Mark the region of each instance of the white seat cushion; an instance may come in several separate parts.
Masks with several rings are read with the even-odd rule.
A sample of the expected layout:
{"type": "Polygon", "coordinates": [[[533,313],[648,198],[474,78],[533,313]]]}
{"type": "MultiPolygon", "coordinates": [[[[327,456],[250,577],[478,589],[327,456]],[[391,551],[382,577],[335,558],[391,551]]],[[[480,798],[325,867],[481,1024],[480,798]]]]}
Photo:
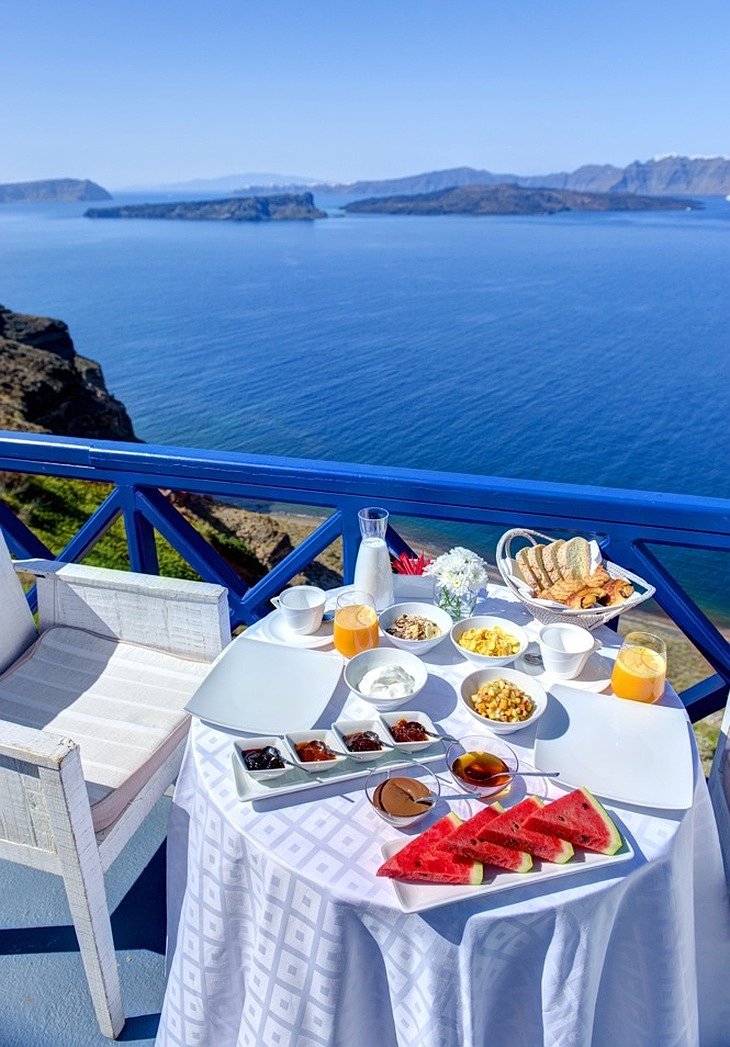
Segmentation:
{"type": "Polygon", "coordinates": [[[70,737],[79,745],[81,761],[89,795],[95,831],[108,828],[185,736],[190,716],[183,709],[209,669],[211,664],[63,626],[48,628],[17,662],[0,676],[0,719],[70,737]]]}

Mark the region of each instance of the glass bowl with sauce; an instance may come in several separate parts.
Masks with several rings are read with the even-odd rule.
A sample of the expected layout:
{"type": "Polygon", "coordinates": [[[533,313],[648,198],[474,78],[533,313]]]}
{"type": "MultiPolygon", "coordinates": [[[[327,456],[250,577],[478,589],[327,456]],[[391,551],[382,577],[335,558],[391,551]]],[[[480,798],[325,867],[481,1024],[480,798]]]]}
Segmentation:
{"type": "Polygon", "coordinates": [[[513,749],[499,739],[480,736],[466,736],[452,743],[447,750],[446,761],[452,776],[460,790],[467,789],[483,797],[497,795],[507,790],[518,771],[518,759],[513,749]]]}
{"type": "Polygon", "coordinates": [[[410,827],[423,819],[435,808],[437,801],[419,801],[419,797],[424,798],[430,794],[440,797],[441,782],[427,767],[419,766],[414,768],[373,770],[368,776],[364,786],[367,799],[378,815],[391,825],[401,828],[410,827]]]}

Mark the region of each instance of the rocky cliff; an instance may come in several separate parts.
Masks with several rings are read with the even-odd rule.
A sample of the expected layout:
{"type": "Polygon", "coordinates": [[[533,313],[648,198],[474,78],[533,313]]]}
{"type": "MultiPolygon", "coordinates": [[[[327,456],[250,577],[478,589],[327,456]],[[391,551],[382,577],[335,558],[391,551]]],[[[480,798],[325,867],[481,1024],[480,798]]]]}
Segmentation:
{"type": "Polygon", "coordinates": [[[0,203],[27,202],[69,202],[103,200],[113,199],[106,189],[89,180],[67,179],[52,179],[50,180],[0,184],[0,203]]]}
{"type": "Polygon", "coordinates": [[[0,306],[0,428],[26,430],[76,436],[103,436],[110,439],[136,440],[132,424],[123,404],[108,392],[99,364],[76,354],[67,326],[59,320],[19,314],[0,306]]]}
{"type": "MultiPolygon", "coordinates": [[[[77,355],[66,324],[58,320],[16,313],[0,306],[0,429],[50,433],[100,439],[132,441],[137,439],[124,405],[107,391],[100,365],[77,355]]],[[[307,517],[278,517],[252,512],[186,493],[168,493],[168,497],[249,585],[257,582],[316,527],[320,520],[307,517]]],[[[108,493],[106,485],[50,477],[0,474],[0,495],[51,549],[61,549],[108,493]]],[[[122,522],[118,520],[89,556],[89,562],[120,568],[127,568],[125,535],[122,522]]],[[[328,587],[341,584],[341,556],[338,543],[326,551],[296,579],[328,587]]],[[[196,578],[194,572],[164,543],[157,549],[162,573],[196,578]]]]}

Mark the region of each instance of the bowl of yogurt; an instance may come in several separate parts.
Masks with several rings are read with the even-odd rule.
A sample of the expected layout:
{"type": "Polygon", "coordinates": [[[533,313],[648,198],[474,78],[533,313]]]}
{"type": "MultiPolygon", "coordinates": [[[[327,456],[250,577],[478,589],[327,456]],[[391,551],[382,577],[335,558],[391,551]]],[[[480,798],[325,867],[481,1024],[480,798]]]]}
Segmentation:
{"type": "Polygon", "coordinates": [[[344,673],[345,682],[352,692],[379,710],[390,710],[406,704],[424,688],[428,678],[428,671],[423,662],[413,654],[399,649],[380,647],[356,655],[347,663],[344,673]]]}

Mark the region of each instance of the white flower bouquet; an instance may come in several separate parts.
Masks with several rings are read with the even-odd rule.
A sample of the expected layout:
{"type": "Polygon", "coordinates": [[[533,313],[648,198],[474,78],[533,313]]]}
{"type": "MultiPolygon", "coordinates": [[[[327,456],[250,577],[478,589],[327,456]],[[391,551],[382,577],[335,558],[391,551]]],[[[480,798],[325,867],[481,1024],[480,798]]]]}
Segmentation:
{"type": "Polygon", "coordinates": [[[462,547],[456,547],[438,557],[424,569],[424,574],[433,576],[435,580],[436,603],[449,613],[454,622],[469,616],[473,611],[479,590],[487,583],[487,573],[485,561],[472,551],[462,547]]]}

